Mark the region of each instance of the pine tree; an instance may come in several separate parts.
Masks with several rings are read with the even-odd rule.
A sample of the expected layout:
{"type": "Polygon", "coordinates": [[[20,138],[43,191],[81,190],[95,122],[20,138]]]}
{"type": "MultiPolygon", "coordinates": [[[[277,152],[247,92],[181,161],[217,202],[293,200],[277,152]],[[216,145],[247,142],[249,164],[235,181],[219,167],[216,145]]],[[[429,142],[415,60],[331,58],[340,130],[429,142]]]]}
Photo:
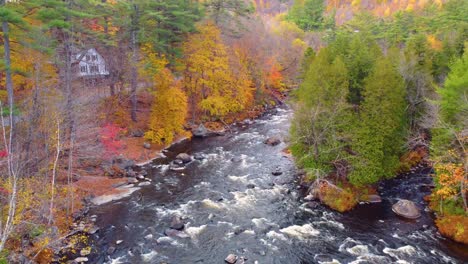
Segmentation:
{"type": "Polygon", "coordinates": [[[308,47],[304,53],[304,55],[302,59],[300,71],[300,76],[303,80],[304,79],[313,61],[316,56],[316,54],[313,48],[309,47],[308,47]]]}
{"type": "Polygon", "coordinates": [[[294,22],[302,29],[306,31],[309,31],[322,28],[323,26],[323,13],[325,8],[323,0],[296,0],[287,15],[287,19],[294,22]]]}
{"type": "Polygon", "coordinates": [[[405,124],[405,90],[403,81],[397,70],[389,58],[379,58],[373,71],[365,81],[363,94],[364,98],[361,108],[359,119],[355,125],[355,134],[352,144],[353,151],[357,152],[357,155],[350,158],[353,170],[349,176],[351,183],[357,185],[372,184],[385,177],[393,176],[399,164],[399,155],[402,150],[404,142],[405,124]]]}
{"type": "Polygon", "coordinates": [[[342,59],[339,57],[334,58],[330,56],[330,49],[324,48],[320,52],[310,65],[309,69],[301,86],[295,95],[297,103],[296,110],[292,127],[292,133],[293,145],[292,149],[295,156],[299,157],[300,163],[306,167],[318,169],[325,169],[329,168],[332,161],[336,160],[340,153],[342,142],[343,131],[346,126],[348,119],[346,111],[349,111],[349,105],[346,101],[348,90],[348,78],[347,71],[342,59]]]}
{"type": "Polygon", "coordinates": [[[240,19],[247,16],[253,12],[253,6],[246,3],[246,1],[236,0],[208,0],[204,2],[203,0],[206,11],[208,18],[213,20],[216,25],[221,28],[225,29],[225,31],[237,31],[237,29],[241,24],[240,19]]]}
{"type": "Polygon", "coordinates": [[[358,105],[362,102],[362,92],[364,84],[363,82],[370,73],[375,64],[375,60],[381,53],[381,52],[374,40],[372,40],[369,34],[365,32],[355,33],[357,32],[347,33],[348,32],[338,35],[331,47],[335,55],[341,55],[343,58],[348,71],[349,77],[349,89],[348,100],[351,104],[358,105]]]}

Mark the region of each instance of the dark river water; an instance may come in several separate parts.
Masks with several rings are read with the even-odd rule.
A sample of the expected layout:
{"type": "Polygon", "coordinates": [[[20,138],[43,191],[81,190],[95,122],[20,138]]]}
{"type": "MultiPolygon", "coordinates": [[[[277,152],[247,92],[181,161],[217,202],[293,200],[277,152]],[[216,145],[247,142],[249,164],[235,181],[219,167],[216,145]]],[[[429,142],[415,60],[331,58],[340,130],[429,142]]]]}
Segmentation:
{"type": "Polygon", "coordinates": [[[296,187],[295,179],[296,171],[293,161],[281,151],[286,147],[285,142],[273,147],[261,143],[269,136],[287,137],[291,115],[291,110],[279,109],[247,125],[239,125],[230,133],[224,136],[193,140],[173,147],[165,154],[169,157],[147,165],[152,182],[128,198],[93,208],[91,213],[98,215],[97,225],[101,228],[96,237],[98,253],[92,263],[223,263],[226,256],[231,253],[247,258],[246,263],[286,264],[309,263],[468,263],[468,248],[443,238],[437,233],[423,197],[430,191],[420,186],[430,183],[429,169],[420,169],[417,173],[382,183],[379,189],[384,201],[380,204],[361,205],[350,213],[340,214],[321,206],[311,207],[306,205],[296,187]],[[400,198],[414,200],[422,211],[422,217],[415,221],[404,220],[392,214],[391,205],[400,198]],[[174,172],[168,169],[168,163],[178,152],[186,152],[192,155],[200,152],[206,156],[206,160],[190,162],[184,171],[174,172]],[[185,232],[178,237],[166,237],[164,233],[175,215],[182,217],[186,224],[185,232]],[[271,172],[278,167],[284,172],[281,176],[273,176],[271,172]],[[106,252],[111,245],[117,250],[109,256],[106,252]],[[124,241],[116,246],[117,240],[124,241]]]}

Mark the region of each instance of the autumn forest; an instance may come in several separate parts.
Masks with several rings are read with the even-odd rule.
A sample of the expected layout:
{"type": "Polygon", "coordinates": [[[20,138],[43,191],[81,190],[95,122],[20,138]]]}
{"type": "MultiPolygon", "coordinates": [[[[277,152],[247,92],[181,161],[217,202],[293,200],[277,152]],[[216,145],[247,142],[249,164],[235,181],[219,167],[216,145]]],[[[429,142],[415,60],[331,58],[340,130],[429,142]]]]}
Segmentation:
{"type": "MultiPolygon", "coordinates": [[[[340,217],[355,219],[371,218],[364,207],[393,212],[386,222],[400,223],[410,231],[420,225],[447,246],[434,248],[437,253],[449,249],[449,255],[419,256],[421,263],[456,263],[468,260],[468,151],[468,2],[463,0],[47,0],[1,0],[0,69],[0,263],[199,263],[223,263],[299,263],[348,263],[350,255],[361,259],[386,253],[377,263],[401,261],[417,262],[416,251],[431,251],[431,246],[405,241],[397,250],[388,245],[380,252],[355,253],[352,246],[341,252],[351,235],[335,250],[312,251],[321,247],[311,245],[315,232],[324,234],[332,229],[320,229],[308,210],[334,216],[338,225],[346,224],[340,217]],[[133,238],[103,231],[119,223],[96,221],[113,209],[101,205],[143,203],[147,200],[164,204],[170,214],[156,217],[166,230],[145,231],[134,241],[139,247],[127,245],[133,238]],[[273,248],[253,250],[227,248],[228,256],[218,248],[225,236],[245,247],[258,245],[242,237],[249,233],[249,224],[259,242],[272,239],[273,248]],[[277,212],[294,218],[271,220],[268,215],[255,214],[276,203],[290,198],[290,208],[305,209],[305,215],[277,212]],[[200,222],[219,231],[224,222],[234,226],[232,231],[201,240],[205,234],[193,225],[200,222]],[[185,249],[194,256],[173,255],[168,248],[188,239],[209,247],[188,245],[185,249]],[[308,253],[276,256],[274,252],[289,252],[288,242],[298,239],[308,253]],[[207,211],[199,219],[187,210],[194,204],[195,196],[207,211]],[[223,196],[215,199],[202,191],[193,192],[203,182],[223,196]],[[230,218],[243,212],[250,224],[230,218]],[[253,208],[235,207],[244,197],[253,208]],[[269,219],[263,233],[257,219],[269,219]],[[208,177],[227,177],[221,185],[208,177]],[[149,196],[144,190],[155,187],[157,191],[149,196]],[[279,197],[274,199],[264,193],[270,190],[279,197]],[[187,196],[187,206],[177,209],[187,196]],[[217,252],[208,260],[205,252],[217,252]],[[171,179],[177,179],[178,184],[170,187],[171,179]]],[[[146,217],[134,216],[146,226],[146,217]]],[[[163,209],[154,208],[156,216],[163,209]]]]}

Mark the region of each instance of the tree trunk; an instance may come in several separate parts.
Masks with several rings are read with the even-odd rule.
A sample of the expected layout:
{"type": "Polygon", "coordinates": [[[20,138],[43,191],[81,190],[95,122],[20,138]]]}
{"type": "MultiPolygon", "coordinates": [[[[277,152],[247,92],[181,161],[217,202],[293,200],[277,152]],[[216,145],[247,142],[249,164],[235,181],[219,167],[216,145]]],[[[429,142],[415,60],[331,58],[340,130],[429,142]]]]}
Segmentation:
{"type": "Polygon", "coordinates": [[[31,149],[31,145],[33,141],[33,128],[35,128],[37,124],[37,121],[39,117],[39,101],[38,103],[39,95],[39,86],[38,88],[40,77],[39,79],[40,73],[40,67],[39,63],[36,63],[34,68],[35,74],[34,88],[32,106],[30,116],[28,121],[28,125],[27,138],[25,144],[25,161],[27,165],[26,168],[26,175],[32,175],[33,170],[36,166],[37,156],[30,153],[31,149]],[[34,161],[30,161],[31,156],[34,161]]]}
{"type": "Polygon", "coordinates": [[[130,95],[131,103],[131,117],[132,121],[137,122],[137,91],[138,73],[137,69],[138,57],[137,42],[138,20],[138,15],[139,10],[137,5],[133,5],[134,11],[134,15],[132,18],[131,42],[132,55],[131,78],[131,97],[130,95]]]}
{"type": "Polygon", "coordinates": [[[109,87],[110,87],[110,95],[113,96],[115,95],[115,84],[112,80],[112,82],[109,87]]]}
{"type": "MultiPolygon", "coordinates": [[[[6,87],[8,95],[8,105],[10,113],[10,134],[13,135],[14,127],[13,115],[14,99],[14,95],[12,78],[11,63],[11,54],[9,34],[9,24],[6,22],[2,22],[3,39],[4,49],[5,72],[6,76],[6,87]]],[[[2,6],[5,6],[5,1],[2,1],[2,6]]]]}

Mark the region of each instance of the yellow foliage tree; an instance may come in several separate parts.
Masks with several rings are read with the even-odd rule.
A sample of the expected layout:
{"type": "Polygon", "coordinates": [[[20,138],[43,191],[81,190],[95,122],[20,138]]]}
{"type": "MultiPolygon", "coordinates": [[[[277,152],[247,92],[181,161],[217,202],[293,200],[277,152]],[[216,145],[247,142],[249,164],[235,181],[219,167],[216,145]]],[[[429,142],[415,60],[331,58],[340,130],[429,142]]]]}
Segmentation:
{"type": "Polygon", "coordinates": [[[149,126],[149,130],[145,133],[145,137],[154,143],[161,144],[170,144],[174,139],[175,135],[183,132],[183,126],[185,123],[187,112],[187,97],[180,87],[180,82],[175,81],[171,72],[167,69],[163,69],[159,73],[155,75],[155,82],[156,86],[155,97],[153,104],[149,126]]]}
{"type": "Polygon", "coordinates": [[[243,69],[243,67],[239,67],[235,77],[229,59],[226,47],[222,40],[220,31],[212,22],[206,24],[198,27],[198,33],[191,35],[185,43],[184,48],[185,55],[184,62],[184,88],[188,96],[192,114],[192,119],[195,120],[200,112],[216,118],[222,118],[227,114],[243,110],[252,93],[251,84],[247,73],[243,69]]]}

